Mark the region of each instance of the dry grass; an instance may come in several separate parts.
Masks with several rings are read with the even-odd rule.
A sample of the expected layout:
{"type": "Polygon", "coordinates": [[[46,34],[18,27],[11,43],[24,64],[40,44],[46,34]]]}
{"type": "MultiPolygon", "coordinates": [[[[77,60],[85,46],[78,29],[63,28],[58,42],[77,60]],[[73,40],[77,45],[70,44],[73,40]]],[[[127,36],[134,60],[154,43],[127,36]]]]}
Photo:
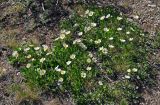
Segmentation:
{"type": "Polygon", "coordinates": [[[24,12],[25,9],[23,4],[19,3],[15,3],[15,4],[7,7],[1,10],[1,14],[2,13],[0,17],[0,20],[4,18],[9,15],[20,13],[24,12]]]}
{"type": "Polygon", "coordinates": [[[37,36],[33,34],[31,34],[27,40],[28,45],[29,44],[40,45],[40,41],[38,37],[37,39],[37,36]]]}
{"type": "Polygon", "coordinates": [[[16,35],[20,33],[20,30],[19,29],[9,28],[10,29],[5,28],[1,30],[0,31],[0,43],[1,45],[5,45],[10,47],[13,48],[18,47],[18,45],[19,45],[17,40],[16,39],[16,35]]]}
{"type": "MultiPolygon", "coordinates": [[[[61,105],[63,104],[58,100],[60,99],[56,98],[50,101],[45,103],[45,105],[61,105]]],[[[67,105],[68,104],[64,104],[62,105],[67,105]]]]}
{"type": "Polygon", "coordinates": [[[0,65],[0,76],[1,76],[6,73],[6,69],[4,68],[0,65]]]}
{"type": "Polygon", "coordinates": [[[8,89],[7,90],[11,93],[15,93],[15,98],[17,103],[18,103],[25,99],[29,98],[34,100],[35,98],[35,100],[40,98],[38,97],[40,96],[38,96],[40,92],[38,89],[31,87],[29,84],[23,83],[19,84],[14,84],[10,85],[8,89]]]}

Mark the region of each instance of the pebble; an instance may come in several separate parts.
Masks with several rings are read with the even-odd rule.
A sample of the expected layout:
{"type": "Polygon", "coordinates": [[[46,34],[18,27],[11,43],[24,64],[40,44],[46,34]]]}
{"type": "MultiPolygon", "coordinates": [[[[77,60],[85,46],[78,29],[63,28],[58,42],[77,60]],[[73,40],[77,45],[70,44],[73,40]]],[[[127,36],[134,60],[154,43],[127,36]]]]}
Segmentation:
{"type": "Polygon", "coordinates": [[[135,19],[139,19],[139,16],[137,15],[133,15],[134,20],[135,19]]]}
{"type": "Polygon", "coordinates": [[[148,4],[148,8],[149,7],[155,8],[157,6],[154,4],[148,4]]]}

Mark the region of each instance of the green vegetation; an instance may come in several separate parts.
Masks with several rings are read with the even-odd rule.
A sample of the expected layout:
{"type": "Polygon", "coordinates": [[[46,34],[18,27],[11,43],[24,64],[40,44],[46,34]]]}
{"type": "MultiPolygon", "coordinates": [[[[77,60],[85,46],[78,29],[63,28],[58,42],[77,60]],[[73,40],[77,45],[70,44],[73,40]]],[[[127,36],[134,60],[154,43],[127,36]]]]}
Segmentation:
{"type": "Polygon", "coordinates": [[[50,48],[46,45],[39,46],[31,45],[26,45],[16,49],[10,58],[11,63],[15,65],[20,64],[21,72],[26,79],[26,81],[42,89],[52,90],[53,91],[62,94],[66,94],[74,98],[74,102],[78,105],[109,105],[118,104],[125,105],[129,104],[138,103],[141,96],[139,91],[144,87],[149,86],[154,84],[153,80],[155,75],[154,71],[151,67],[148,62],[148,55],[150,51],[149,47],[147,45],[149,38],[144,32],[133,24],[127,21],[127,19],[116,10],[111,7],[100,8],[96,7],[88,7],[90,8],[83,7],[81,11],[85,12],[75,12],[69,16],[69,18],[65,19],[60,22],[60,28],[61,30],[58,38],[54,39],[53,43],[54,47],[50,48]]]}

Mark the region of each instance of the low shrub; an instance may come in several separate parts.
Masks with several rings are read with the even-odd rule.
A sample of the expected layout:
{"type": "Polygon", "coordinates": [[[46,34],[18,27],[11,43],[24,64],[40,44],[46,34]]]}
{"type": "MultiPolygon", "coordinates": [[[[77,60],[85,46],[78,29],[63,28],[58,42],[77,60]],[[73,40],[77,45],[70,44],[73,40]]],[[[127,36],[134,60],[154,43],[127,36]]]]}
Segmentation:
{"type": "Polygon", "coordinates": [[[100,7],[83,7],[83,12],[80,13],[75,11],[70,17],[61,21],[60,26],[61,31],[58,38],[54,39],[53,43],[54,47],[50,48],[46,45],[38,46],[30,45],[26,46],[26,45],[16,49],[10,58],[11,63],[15,65],[20,65],[21,72],[26,79],[26,81],[35,85],[43,89],[48,89],[58,93],[69,94],[73,98],[75,103],[79,105],[110,105],[119,104],[123,105],[130,104],[139,103],[140,99],[140,92],[145,86],[149,86],[153,84],[154,75],[151,67],[148,62],[149,48],[147,44],[149,39],[148,35],[136,26],[128,21],[124,16],[112,7],[98,8],[100,7]]]}
{"type": "Polygon", "coordinates": [[[44,26],[48,26],[49,27],[53,26],[58,23],[62,16],[63,17],[68,15],[68,14],[67,10],[64,9],[63,4],[63,0],[14,0],[15,2],[19,2],[23,4],[24,6],[25,4],[26,13],[27,15],[23,17],[25,18],[29,21],[31,20],[29,19],[34,19],[34,24],[36,24],[36,27],[44,26]]]}

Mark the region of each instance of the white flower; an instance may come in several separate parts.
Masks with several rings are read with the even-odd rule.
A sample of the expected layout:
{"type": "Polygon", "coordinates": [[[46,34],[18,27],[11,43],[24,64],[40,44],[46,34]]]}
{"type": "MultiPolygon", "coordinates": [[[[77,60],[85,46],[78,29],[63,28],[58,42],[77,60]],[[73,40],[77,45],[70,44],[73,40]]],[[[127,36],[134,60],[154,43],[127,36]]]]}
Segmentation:
{"type": "Polygon", "coordinates": [[[30,68],[31,66],[30,62],[29,64],[26,65],[26,68],[30,68]]]}
{"type": "Polygon", "coordinates": [[[65,34],[67,35],[71,33],[71,31],[66,31],[65,34]]]}
{"type": "Polygon", "coordinates": [[[122,39],[119,40],[122,42],[126,42],[126,40],[122,39]]]}
{"type": "Polygon", "coordinates": [[[137,68],[133,68],[132,70],[133,72],[137,72],[139,70],[137,68]]]}
{"type": "Polygon", "coordinates": [[[93,56],[92,61],[96,63],[97,61],[98,60],[94,57],[93,56]]]}
{"type": "Polygon", "coordinates": [[[75,59],[76,55],[75,54],[71,54],[73,55],[70,55],[70,59],[75,59]]]}
{"type": "Polygon", "coordinates": [[[83,43],[79,43],[79,46],[85,50],[87,49],[87,46],[83,43]]]}
{"type": "Polygon", "coordinates": [[[117,17],[117,20],[122,20],[124,18],[120,17],[117,17]]]}
{"type": "Polygon", "coordinates": [[[103,16],[99,18],[101,19],[99,20],[104,20],[105,18],[105,16],[103,16]]]}
{"type": "Polygon", "coordinates": [[[42,75],[40,76],[45,75],[46,71],[46,70],[43,69],[39,71],[39,74],[42,75]]]}
{"type": "Polygon", "coordinates": [[[108,52],[107,48],[104,48],[103,46],[99,48],[99,51],[102,51],[102,53],[107,54],[108,52]]]}
{"type": "Polygon", "coordinates": [[[62,70],[59,72],[63,75],[66,74],[66,71],[62,70]]]}
{"type": "Polygon", "coordinates": [[[55,67],[55,70],[59,68],[59,65],[55,67]]]}
{"type": "Polygon", "coordinates": [[[130,73],[131,71],[131,69],[128,69],[127,72],[130,73]]]}
{"type": "Polygon", "coordinates": [[[94,40],[95,44],[97,44],[101,43],[101,39],[99,39],[95,41],[94,40]]]}
{"type": "Polygon", "coordinates": [[[19,54],[18,53],[17,51],[13,51],[12,56],[17,58],[19,54]]]}
{"type": "Polygon", "coordinates": [[[98,83],[99,85],[103,85],[102,81],[99,81],[98,83]]]}
{"type": "Polygon", "coordinates": [[[105,48],[103,46],[99,48],[99,51],[101,51],[105,48]]]}
{"type": "Polygon", "coordinates": [[[28,45],[31,47],[35,46],[31,44],[32,45],[28,45]]]}
{"type": "Polygon", "coordinates": [[[123,29],[119,27],[119,28],[116,29],[119,31],[121,31],[123,29]]]}
{"type": "Polygon", "coordinates": [[[60,37],[60,39],[64,39],[65,38],[65,34],[61,34],[60,37]]]}
{"type": "Polygon", "coordinates": [[[108,32],[110,30],[107,28],[102,29],[106,32],[108,32]]]}
{"type": "Polygon", "coordinates": [[[42,64],[46,59],[45,58],[41,58],[40,61],[42,64]]]}
{"type": "Polygon", "coordinates": [[[109,40],[113,40],[115,38],[111,37],[110,36],[109,40]]]}
{"type": "Polygon", "coordinates": [[[91,59],[89,57],[87,60],[87,63],[91,63],[91,59]]]}
{"type": "Polygon", "coordinates": [[[33,58],[30,60],[34,61],[36,59],[33,58]]]}
{"type": "Polygon", "coordinates": [[[146,34],[142,33],[139,35],[143,36],[146,34]]]}
{"type": "Polygon", "coordinates": [[[133,31],[134,31],[136,30],[132,27],[129,28],[133,31]]]}
{"type": "Polygon", "coordinates": [[[63,78],[59,78],[58,82],[63,82],[63,78]]]}
{"type": "Polygon", "coordinates": [[[91,67],[87,67],[86,70],[90,71],[92,68],[91,67]]]}
{"type": "Polygon", "coordinates": [[[39,47],[35,47],[34,50],[39,50],[41,48],[39,47]]]}
{"type": "Polygon", "coordinates": [[[88,15],[91,16],[93,16],[94,12],[92,11],[90,11],[88,15]]]}
{"type": "Polygon", "coordinates": [[[46,51],[48,50],[48,46],[46,45],[41,45],[43,46],[43,50],[46,51]]]}
{"type": "Polygon", "coordinates": [[[126,79],[130,79],[130,76],[126,75],[125,76],[126,79]]]}
{"type": "Polygon", "coordinates": [[[99,51],[102,51],[102,53],[107,54],[108,52],[107,48],[104,48],[103,46],[99,48],[99,51]]]}
{"type": "Polygon", "coordinates": [[[109,48],[114,48],[114,46],[113,45],[109,45],[109,48]]]}
{"type": "Polygon", "coordinates": [[[59,68],[59,65],[55,67],[55,70],[59,72],[62,70],[59,68]]]}
{"type": "Polygon", "coordinates": [[[77,27],[78,26],[77,22],[76,25],[75,23],[73,27],[77,27]]]}
{"type": "Polygon", "coordinates": [[[88,56],[91,58],[93,57],[93,55],[90,51],[88,56]]]}
{"type": "Polygon", "coordinates": [[[95,23],[91,23],[92,28],[93,27],[96,27],[98,25],[95,23]]]}
{"type": "Polygon", "coordinates": [[[65,34],[66,32],[66,30],[61,30],[61,32],[59,33],[65,34]]]}
{"type": "Polygon", "coordinates": [[[56,41],[60,39],[60,37],[56,38],[53,40],[56,41]]]}
{"type": "Polygon", "coordinates": [[[129,32],[128,30],[126,33],[127,35],[131,33],[129,32]]]}
{"type": "Polygon", "coordinates": [[[25,48],[24,51],[26,52],[30,50],[29,46],[28,48],[25,48]]]}
{"type": "Polygon", "coordinates": [[[63,43],[63,46],[65,49],[69,47],[68,46],[66,43],[63,43]]]}
{"type": "Polygon", "coordinates": [[[83,32],[79,32],[78,35],[78,36],[82,36],[83,34],[83,32]]]}
{"type": "Polygon", "coordinates": [[[42,69],[38,68],[36,69],[34,70],[38,72],[42,69]]]}
{"type": "Polygon", "coordinates": [[[21,48],[17,48],[21,51],[23,49],[21,48]]]}
{"type": "Polygon", "coordinates": [[[108,52],[107,48],[104,48],[102,51],[102,53],[107,54],[108,52]]]}
{"type": "Polygon", "coordinates": [[[29,58],[27,59],[31,58],[31,55],[29,55],[25,58],[29,58]]]}
{"type": "Polygon", "coordinates": [[[91,30],[91,27],[89,26],[87,27],[86,28],[85,26],[84,31],[87,32],[91,30]]]}
{"type": "Polygon", "coordinates": [[[93,39],[89,39],[90,42],[93,42],[93,39]]]}
{"type": "Polygon", "coordinates": [[[108,18],[112,15],[109,14],[105,17],[108,18]]]}
{"type": "Polygon", "coordinates": [[[84,72],[82,72],[81,75],[82,78],[86,78],[86,73],[84,72]]]}
{"type": "Polygon", "coordinates": [[[50,52],[45,55],[51,55],[53,53],[51,52],[50,52]]]}
{"type": "Polygon", "coordinates": [[[73,44],[80,43],[81,41],[81,39],[77,39],[73,41],[73,44]]]}
{"type": "Polygon", "coordinates": [[[71,64],[71,61],[67,61],[66,64],[69,65],[71,64]]]}
{"type": "Polygon", "coordinates": [[[87,10],[86,9],[85,14],[89,14],[89,12],[91,11],[87,10]]]}
{"type": "Polygon", "coordinates": [[[75,40],[79,43],[83,40],[80,39],[75,40]]]}
{"type": "Polygon", "coordinates": [[[129,38],[129,41],[133,41],[133,38],[129,38]]]}

